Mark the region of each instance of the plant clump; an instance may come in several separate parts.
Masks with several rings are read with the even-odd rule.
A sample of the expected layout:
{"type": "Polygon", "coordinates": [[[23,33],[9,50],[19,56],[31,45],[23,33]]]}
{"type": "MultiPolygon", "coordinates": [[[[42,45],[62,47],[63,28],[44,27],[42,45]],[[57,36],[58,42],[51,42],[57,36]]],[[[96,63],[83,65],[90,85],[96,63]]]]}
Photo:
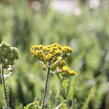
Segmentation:
{"type": "MultiPolygon", "coordinates": [[[[63,83],[64,76],[75,75],[76,73],[76,72],[72,70],[68,67],[66,65],[66,58],[71,54],[72,50],[72,48],[68,46],[63,46],[59,44],[55,43],[52,43],[54,44],[43,46],[45,45],[35,45],[31,47],[30,52],[32,53],[32,57],[33,56],[40,60],[41,61],[41,65],[43,70],[47,70],[48,73],[47,73],[45,85],[43,98],[42,101],[41,109],[45,109],[46,105],[45,107],[45,102],[47,90],[48,85],[49,75],[51,72],[55,74],[56,74],[59,79],[60,82],[61,80],[60,85],[61,90],[63,90],[62,81],[63,83]]],[[[68,86],[70,86],[69,84],[68,86]]],[[[65,96],[65,93],[64,94],[65,96]]]]}
{"type": "Polygon", "coordinates": [[[18,59],[19,57],[17,48],[13,47],[12,47],[6,43],[5,42],[1,42],[3,43],[0,43],[0,78],[2,85],[3,89],[4,101],[4,107],[7,107],[5,108],[9,109],[9,92],[8,94],[9,90],[8,92],[7,82],[6,82],[8,77],[10,76],[12,72],[9,73],[9,72],[5,74],[4,70],[8,71],[6,70],[11,71],[12,69],[13,64],[14,66],[14,61],[18,59]]]}

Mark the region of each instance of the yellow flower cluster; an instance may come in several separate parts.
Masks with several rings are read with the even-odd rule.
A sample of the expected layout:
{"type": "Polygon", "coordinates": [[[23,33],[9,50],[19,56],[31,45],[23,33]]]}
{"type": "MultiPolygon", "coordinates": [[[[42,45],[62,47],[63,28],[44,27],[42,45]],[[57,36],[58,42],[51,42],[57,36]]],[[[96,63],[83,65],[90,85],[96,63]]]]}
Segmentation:
{"type": "Polygon", "coordinates": [[[76,72],[72,70],[67,66],[62,66],[64,67],[60,70],[60,74],[61,73],[64,75],[74,75],[78,72],[76,72]]]}
{"type": "MultiPolygon", "coordinates": [[[[31,47],[30,52],[32,53],[32,57],[33,56],[40,60],[42,64],[42,69],[45,70],[47,70],[45,69],[49,66],[52,72],[53,71],[57,71],[55,70],[62,71],[62,68],[65,68],[62,66],[65,66],[66,62],[65,60],[67,56],[68,57],[70,53],[71,55],[72,49],[73,48],[66,46],[62,46],[56,43],[53,44],[44,46],[45,45],[35,45],[31,47]]],[[[75,74],[71,72],[71,69],[69,73],[71,74],[75,74]]]]}
{"type": "Polygon", "coordinates": [[[68,56],[72,51],[72,49],[70,47],[66,46],[62,46],[56,43],[53,44],[49,45],[46,45],[48,46],[38,45],[32,46],[30,52],[31,50],[32,55],[36,57],[40,60],[44,62],[51,62],[52,63],[58,59],[58,57],[63,56],[68,56]]]}

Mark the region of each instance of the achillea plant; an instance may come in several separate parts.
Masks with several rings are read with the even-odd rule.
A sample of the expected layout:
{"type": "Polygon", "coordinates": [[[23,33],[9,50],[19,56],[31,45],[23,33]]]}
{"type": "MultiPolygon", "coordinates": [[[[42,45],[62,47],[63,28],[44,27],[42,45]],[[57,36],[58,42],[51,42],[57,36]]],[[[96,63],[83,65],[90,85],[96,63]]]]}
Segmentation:
{"type": "Polygon", "coordinates": [[[13,64],[14,66],[14,61],[18,59],[19,58],[18,54],[18,50],[14,47],[12,47],[6,43],[5,42],[1,42],[3,43],[0,43],[0,75],[2,83],[2,84],[4,91],[3,90],[4,94],[4,102],[5,100],[4,106],[5,104],[8,109],[9,107],[9,101],[7,89],[6,82],[7,76],[8,78],[11,74],[9,71],[13,70],[12,69],[13,64]],[[4,73],[4,70],[8,71],[9,73],[7,74],[4,73]]]}
{"type": "Polygon", "coordinates": [[[47,89],[48,81],[50,72],[51,73],[53,73],[57,75],[60,80],[60,74],[61,76],[61,77],[75,75],[76,73],[76,72],[72,70],[67,66],[66,65],[66,58],[71,54],[72,50],[72,48],[68,46],[62,46],[56,43],[49,45],[44,46],[46,45],[35,45],[31,47],[30,52],[32,53],[32,57],[33,56],[40,60],[41,62],[42,69],[45,71],[46,69],[48,73],[47,74],[45,86],[43,100],[42,99],[42,104],[41,109],[44,109],[45,107],[45,101],[47,89]]]}

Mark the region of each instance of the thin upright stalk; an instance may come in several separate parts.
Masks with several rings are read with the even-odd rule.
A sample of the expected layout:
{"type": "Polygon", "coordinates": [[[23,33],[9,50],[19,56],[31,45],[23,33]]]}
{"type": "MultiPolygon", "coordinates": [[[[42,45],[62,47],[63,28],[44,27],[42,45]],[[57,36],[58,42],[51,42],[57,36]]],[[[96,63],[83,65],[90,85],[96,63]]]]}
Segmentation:
{"type": "Polygon", "coordinates": [[[60,78],[58,74],[57,75],[59,81],[59,85],[60,89],[59,94],[61,94],[65,99],[66,97],[65,94],[66,96],[65,92],[64,87],[63,88],[62,83],[64,79],[60,78]]]}
{"type": "Polygon", "coordinates": [[[8,106],[8,101],[6,88],[5,81],[3,68],[3,67],[1,63],[0,68],[1,76],[3,88],[4,95],[4,99],[7,107],[8,109],[9,104],[8,106]]]}
{"type": "Polygon", "coordinates": [[[71,78],[69,76],[69,78],[67,89],[67,93],[66,91],[67,95],[68,96],[70,90],[71,82],[71,78]]]}
{"type": "Polygon", "coordinates": [[[49,75],[50,71],[50,67],[48,67],[47,75],[46,80],[44,91],[43,99],[42,104],[42,109],[44,109],[45,101],[47,91],[48,83],[49,75]]]}

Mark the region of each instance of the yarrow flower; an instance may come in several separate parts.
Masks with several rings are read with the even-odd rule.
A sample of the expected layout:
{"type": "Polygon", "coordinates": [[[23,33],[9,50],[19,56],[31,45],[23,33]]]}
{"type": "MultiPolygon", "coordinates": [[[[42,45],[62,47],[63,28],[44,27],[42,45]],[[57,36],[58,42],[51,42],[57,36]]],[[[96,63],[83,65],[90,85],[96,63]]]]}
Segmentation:
{"type": "Polygon", "coordinates": [[[17,48],[13,47],[11,47],[11,46],[4,42],[0,43],[0,64],[2,64],[3,68],[6,69],[7,69],[14,64],[14,60],[17,60],[19,58],[18,53],[18,52],[17,48]]]}
{"type": "Polygon", "coordinates": [[[71,54],[72,50],[72,48],[68,46],[62,46],[56,43],[52,43],[54,44],[43,46],[45,45],[35,45],[31,47],[30,52],[32,53],[32,57],[33,56],[40,60],[41,61],[42,69],[45,70],[48,68],[46,67],[50,67],[50,70],[53,72],[55,72],[64,74],[73,75],[77,73],[73,71],[70,70],[72,69],[69,69],[65,70],[66,66],[65,67],[66,62],[66,58],[71,54]]]}
{"type": "Polygon", "coordinates": [[[66,65],[66,58],[71,54],[72,50],[72,48],[68,46],[63,46],[56,43],[53,44],[44,46],[45,45],[35,45],[30,48],[30,52],[32,53],[32,57],[33,56],[40,60],[41,62],[41,66],[44,71],[47,70],[48,73],[47,73],[45,86],[44,91],[44,95],[43,97],[41,109],[45,109],[45,101],[47,90],[49,75],[49,74],[53,72],[53,73],[57,74],[57,77],[63,81],[63,78],[68,76],[69,75],[75,75],[76,73],[76,72],[72,70],[68,67],[66,65]]]}

